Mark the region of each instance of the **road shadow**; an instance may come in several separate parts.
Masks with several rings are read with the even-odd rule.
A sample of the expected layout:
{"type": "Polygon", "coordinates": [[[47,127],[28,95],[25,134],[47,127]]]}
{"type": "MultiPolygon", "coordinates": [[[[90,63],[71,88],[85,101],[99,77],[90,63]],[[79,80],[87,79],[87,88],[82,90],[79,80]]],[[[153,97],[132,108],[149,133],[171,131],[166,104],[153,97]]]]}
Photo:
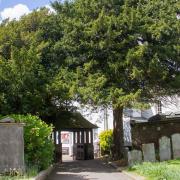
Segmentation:
{"type": "MultiPolygon", "coordinates": [[[[54,176],[50,176],[50,178],[46,180],[59,180],[57,179],[64,180],[88,180],[89,178],[88,177],[84,175],[80,175],[79,173],[79,175],[73,174],[63,174],[59,173],[58,175],[58,173],[54,176]]],[[[91,180],[97,180],[97,178],[91,178],[91,180]]]]}
{"type": "Polygon", "coordinates": [[[61,164],[56,165],[56,170],[57,170],[60,172],[79,173],[84,172],[96,172],[101,173],[109,172],[109,173],[113,172],[117,172],[117,170],[110,165],[100,160],[86,160],[84,161],[72,161],[64,162],[61,164]]]}
{"type": "Polygon", "coordinates": [[[106,179],[110,180],[112,176],[112,180],[116,179],[117,180],[119,179],[124,180],[129,180],[129,178],[119,172],[114,168],[110,165],[101,160],[97,159],[99,160],[94,160],[76,161],[72,161],[64,162],[61,164],[56,164],[53,170],[53,171],[46,180],[90,180],[97,180],[101,179],[106,180],[106,179]]]}

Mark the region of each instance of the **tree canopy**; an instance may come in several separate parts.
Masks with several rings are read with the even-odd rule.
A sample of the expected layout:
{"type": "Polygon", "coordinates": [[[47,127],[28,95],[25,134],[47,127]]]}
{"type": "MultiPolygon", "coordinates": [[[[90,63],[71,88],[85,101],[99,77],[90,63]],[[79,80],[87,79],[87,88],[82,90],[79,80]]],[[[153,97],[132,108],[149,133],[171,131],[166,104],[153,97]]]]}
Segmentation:
{"type": "Polygon", "coordinates": [[[14,113],[18,113],[25,114],[30,113],[41,116],[45,118],[54,115],[58,111],[67,108],[69,98],[65,86],[59,87],[58,92],[54,86],[55,80],[57,81],[56,74],[60,72],[59,68],[62,62],[57,58],[54,52],[54,45],[56,41],[61,35],[60,27],[55,23],[57,17],[49,12],[45,7],[40,10],[36,10],[28,15],[24,16],[18,21],[15,20],[11,21],[6,20],[0,24],[0,96],[0,113],[4,115],[14,113]]]}
{"type": "Polygon", "coordinates": [[[108,103],[114,99],[117,105],[130,105],[140,97],[147,100],[157,94],[157,92],[162,93],[172,89],[172,85],[177,85],[176,81],[179,74],[179,57],[178,59],[179,48],[179,22],[176,17],[178,5],[178,1],[171,1],[171,7],[167,2],[155,1],[148,2],[144,1],[86,1],[77,0],[66,4],[54,4],[60,19],[64,19],[64,36],[56,44],[59,53],[63,52],[65,55],[65,61],[70,70],[76,70],[80,78],[84,78],[83,81],[79,81],[78,87],[80,92],[85,86],[84,98],[88,94],[87,99],[104,104],[106,100],[108,103]]]}

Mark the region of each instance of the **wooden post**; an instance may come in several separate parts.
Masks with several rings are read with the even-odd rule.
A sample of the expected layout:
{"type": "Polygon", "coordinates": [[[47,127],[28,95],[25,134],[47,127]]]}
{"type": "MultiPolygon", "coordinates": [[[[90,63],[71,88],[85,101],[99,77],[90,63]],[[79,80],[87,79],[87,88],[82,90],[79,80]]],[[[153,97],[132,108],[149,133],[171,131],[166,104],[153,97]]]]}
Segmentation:
{"type": "Polygon", "coordinates": [[[91,130],[90,133],[91,140],[91,144],[93,144],[93,130],[91,130]]]}
{"type": "Polygon", "coordinates": [[[84,144],[84,131],[81,131],[81,143],[84,144]]]}
{"type": "Polygon", "coordinates": [[[54,143],[56,146],[56,131],[54,131],[53,135],[54,133],[54,143]]]}
{"type": "Polygon", "coordinates": [[[78,130],[77,135],[77,143],[80,143],[80,132],[78,130]]]}
{"type": "Polygon", "coordinates": [[[86,143],[89,144],[89,131],[87,129],[86,134],[86,143]]]}
{"type": "Polygon", "coordinates": [[[76,142],[76,138],[75,135],[76,135],[74,131],[73,134],[73,146],[76,142]]]}
{"type": "Polygon", "coordinates": [[[58,131],[58,141],[60,145],[61,143],[61,131],[58,131]]]}
{"type": "Polygon", "coordinates": [[[76,132],[73,131],[73,160],[77,159],[76,158],[76,147],[77,149],[76,144],[76,132]]]}
{"type": "Polygon", "coordinates": [[[59,162],[62,163],[62,150],[61,137],[61,131],[58,131],[58,144],[59,148],[58,146],[59,150],[59,155],[58,153],[59,157],[59,162]]]}

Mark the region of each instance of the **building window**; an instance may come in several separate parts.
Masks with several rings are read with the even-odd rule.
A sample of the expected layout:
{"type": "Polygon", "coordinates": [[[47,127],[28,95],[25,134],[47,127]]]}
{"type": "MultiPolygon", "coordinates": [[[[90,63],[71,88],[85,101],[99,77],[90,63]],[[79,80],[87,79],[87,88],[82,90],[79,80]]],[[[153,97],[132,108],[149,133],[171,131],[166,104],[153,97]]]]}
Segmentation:
{"type": "Polygon", "coordinates": [[[162,113],[162,105],[161,101],[158,101],[157,106],[157,113],[160,114],[162,113]]]}

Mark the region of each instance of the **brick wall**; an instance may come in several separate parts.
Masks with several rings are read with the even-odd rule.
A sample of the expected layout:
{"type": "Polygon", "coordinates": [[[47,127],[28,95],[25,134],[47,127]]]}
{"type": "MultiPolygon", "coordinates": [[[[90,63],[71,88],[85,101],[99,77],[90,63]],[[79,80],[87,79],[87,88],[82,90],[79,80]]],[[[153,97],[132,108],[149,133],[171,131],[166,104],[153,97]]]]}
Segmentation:
{"type": "Polygon", "coordinates": [[[131,125],[132,143],[132,148],[141,150],[142,146],[142,144],[153,143],[155,144],[155,149],[158,150],[159,148],[159,140],[162,136],[166,136],[170,138],[171,138],[171,135],[176,133],[180,133],[180,118],[178,119],[173,119],[149,122],[138,123],[132,122],[131,125]]]}

